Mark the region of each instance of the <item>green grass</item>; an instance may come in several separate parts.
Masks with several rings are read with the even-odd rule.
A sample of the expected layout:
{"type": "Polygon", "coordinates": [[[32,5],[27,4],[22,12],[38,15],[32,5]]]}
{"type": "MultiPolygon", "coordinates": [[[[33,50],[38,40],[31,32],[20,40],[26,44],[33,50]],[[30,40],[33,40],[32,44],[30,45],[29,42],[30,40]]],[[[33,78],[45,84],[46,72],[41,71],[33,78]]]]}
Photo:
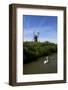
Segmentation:
{"type": "Polygon", "coordinates": [[[47,56],[57,52],[57,44],[55,44],[47,41],[45,42],[24,42],[23,44],[23,48],[24,60],[23,59],[24,63],[28,63],[32,61],[36,60],[40,57],[47,56]]]}

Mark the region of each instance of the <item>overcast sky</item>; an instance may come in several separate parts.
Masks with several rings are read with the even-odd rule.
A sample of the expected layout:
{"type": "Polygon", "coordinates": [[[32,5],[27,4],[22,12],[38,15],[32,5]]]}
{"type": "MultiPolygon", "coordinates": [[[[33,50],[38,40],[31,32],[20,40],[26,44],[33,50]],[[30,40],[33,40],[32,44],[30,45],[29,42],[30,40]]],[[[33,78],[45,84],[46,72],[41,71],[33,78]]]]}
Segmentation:
{"type": "Polygon", "coordinates": [[[40,33],[39,37],[39,41],[41,42],[48,41],[52,42],[57,43],[57,16],[31,16],[27,15],[29,16],[25,15],[23,17],[24,21],[23,19],[24,24],[23,28],[24,26],[24,41],[32,41],[33,39],[33,32],[36,32],[34,33],[39,32],[40,33]]]}

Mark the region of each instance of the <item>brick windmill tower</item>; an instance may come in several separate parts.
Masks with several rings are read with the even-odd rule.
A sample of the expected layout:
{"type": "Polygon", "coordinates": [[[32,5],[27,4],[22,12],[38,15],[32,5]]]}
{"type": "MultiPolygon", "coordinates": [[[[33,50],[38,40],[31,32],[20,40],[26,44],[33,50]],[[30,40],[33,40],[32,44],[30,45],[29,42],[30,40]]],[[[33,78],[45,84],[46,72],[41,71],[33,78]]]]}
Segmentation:
{"type": "Polygon", "coordinates": [[[39,32],[35,33],[34,31],[33,36],[33,38],[34,42],[38,42],[39,35],[40,33],[39,32]]]}

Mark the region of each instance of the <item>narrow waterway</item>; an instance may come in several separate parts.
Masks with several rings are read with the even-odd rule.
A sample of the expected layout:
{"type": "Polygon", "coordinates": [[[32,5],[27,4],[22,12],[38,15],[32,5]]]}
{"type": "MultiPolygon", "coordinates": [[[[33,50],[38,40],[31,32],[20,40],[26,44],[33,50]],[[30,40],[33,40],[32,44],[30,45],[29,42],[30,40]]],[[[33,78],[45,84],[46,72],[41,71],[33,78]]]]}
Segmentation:
{"type": "Polygon", "coordinates": [[[42,57],[37,60],[30,63],[26,64],[23,65],[23,73],[24,75],[29,74],[38,74],[51,73],[57,73],[57,54],[53,54],[53,55],[48,56],[48,62],[46,63],[44,63],[45,59],[45,57],[42,57]]]}

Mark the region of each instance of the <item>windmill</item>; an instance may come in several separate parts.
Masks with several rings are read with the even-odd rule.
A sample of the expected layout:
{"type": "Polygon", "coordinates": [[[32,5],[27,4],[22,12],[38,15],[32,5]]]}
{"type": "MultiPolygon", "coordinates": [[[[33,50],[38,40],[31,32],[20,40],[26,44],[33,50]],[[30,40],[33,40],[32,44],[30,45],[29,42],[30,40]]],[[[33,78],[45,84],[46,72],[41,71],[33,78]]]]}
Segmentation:
{"type": "Polygon", "coordinates": [[[39,34],[41,33],[37,32],[38,33],[33,32],[33,38],[34,42],[38,42],[39,34]]]}

